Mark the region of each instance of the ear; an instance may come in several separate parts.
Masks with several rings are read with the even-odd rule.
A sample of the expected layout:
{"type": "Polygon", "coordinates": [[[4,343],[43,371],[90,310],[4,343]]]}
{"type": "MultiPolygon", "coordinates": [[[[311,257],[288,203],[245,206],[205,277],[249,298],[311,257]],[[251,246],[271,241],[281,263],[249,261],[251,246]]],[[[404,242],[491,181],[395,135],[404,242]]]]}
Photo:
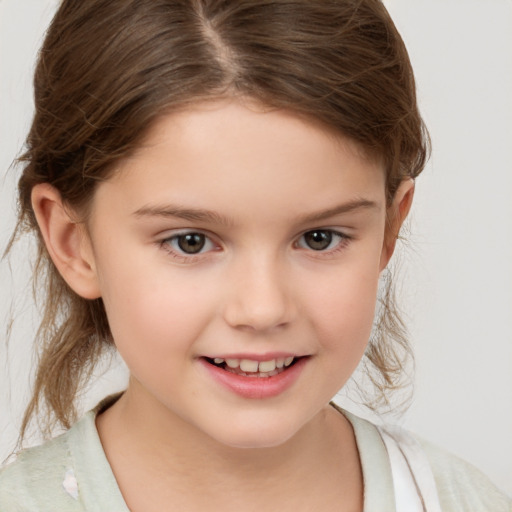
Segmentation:
{"type": "Polygon", "coordinates": [[[46,183],[35,185],[31,193],[32,206],[49,255],[62,277],[77,294],[86,299],[94,299],[99,297],[100,293],[95,268],[92,248],[89,237],[83,224],[77,222],[73,219],[71,210],[65,206],[58,190],[46,183]]]}
{"type": "Polygon", "coordinates": [[[396,192],[392,203],[387,210],[387,216],[386,229],[381,257],[380,268],[381,272],[386,267],[394,252],[400,230],[411,208],[414,194],[414,181],[411,179],[403,180],[396,192]]]}

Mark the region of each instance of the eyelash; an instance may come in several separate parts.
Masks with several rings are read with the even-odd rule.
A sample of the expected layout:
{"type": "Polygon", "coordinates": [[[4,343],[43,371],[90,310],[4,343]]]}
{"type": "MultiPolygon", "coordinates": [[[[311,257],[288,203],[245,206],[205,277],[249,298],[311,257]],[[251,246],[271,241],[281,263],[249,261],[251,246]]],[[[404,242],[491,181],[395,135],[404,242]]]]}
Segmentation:
{"type": "Polygon", "coordinates": [[[299,245],[300,241],[308,234],[320,233],[327,234],[331,237],[330,246],[332,241],[337,238],[337,242],[333,248],[320,249],[314,250],[311,246],[307,247],[301,247],[305,250],[313,253],[314,254],[329,255],[334,254],[346,248],[347,244],[351,241],[351,237],[341,232],[334,229],[324,228],[316,228],[318,229],[309,230],[303,233],[299,238],[295,244],[296,247],[300,247],[299,245]]]}
{"type": "MultiPolygon", "coordinates": [[[[184,231],[165,238],[159,241],[159,245],[175,259],[183,262],[192,263],[198,259],[203,258],[208,253],[219,249],[219,245],[214,242],[208,235],[200,231],[184,231]],[[173,248],[173,244],[178,244],[180,238],[189,235],[199,235],[205,238],[205,245],[209,244],[213,247],[204,251],[202,246],[199,253],[193,253],[179,252],[181,249],[179,247],[173,248]]],[[[311,254],[327,255],[334,254],[346,248],[352,239],[352,237],[346,234],[333,229],[325,228],[318,228],[304,232],[295,242],[293,247],[313,253],[311,254]],[[310,245],[309,247],[299,246],[300,242],[307,234],[320,233],[327,234],[333,239],[337,238],[338,240],[335,246],[330,249],[313,249],[310,245]]]]}
{"type": "Polygon", "coordinates": [[[205,233],[198,231],[193,231],[192,230],[178,233],[171,236],[167,237],[159,242],[159,245],[175,259],[183,262],[192,263],[198,259],[204,257],[205,253],[202,246],[199,253],[191,253],[181,252],[179,247],[173,249],[173,243],[178,244],[181,237],[185,237],[188,235],[199,235],[205,238],[205,245],[209,244],[213,247],[209,249],[205,252],[215,251],[219,246],[205,233]]]}

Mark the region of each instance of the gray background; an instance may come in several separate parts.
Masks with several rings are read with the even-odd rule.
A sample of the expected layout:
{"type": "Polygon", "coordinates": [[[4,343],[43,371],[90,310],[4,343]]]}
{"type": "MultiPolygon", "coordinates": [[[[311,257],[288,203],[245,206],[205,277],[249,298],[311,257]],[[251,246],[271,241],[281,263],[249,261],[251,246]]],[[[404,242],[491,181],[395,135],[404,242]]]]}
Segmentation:
{"type": "MultiPolygon", "coordinates": [[[[417,77],[420,106],[432,135],[434,152],[426,171],[418,180],[416,198],[411,217],[409,243],[401,251],[401,290],[417,359],[415,397],[412,406],[401,422],[409,429],[467,459],[487,473],[503,489],[512,495],[512,92],[512,1],[504,0],[386,0],[386,4],[408,46],[417,77]]],[[[44,30],[55,7],[56,0],[0,0],[0,245],[3,249],[14,226],[16,170],[5,173],[22,144],[29,125],[32,107],[31,78],[34,58],[44,30]]],[[[9,262],[0,263],[0,318],[6,329],[13,310],[17,316],[8,353],[5,346],[5,329],[0,329],[0,459],[6,456],[14,441],[27,395],[32,358],[30,345],[37,319],[30,297],[28,260],[33,248],[25,241],[17,246],[9,262]]],[[[84,399],[84,407],[92,406],[101,396],[124,385],[125,373],[120,364],[99,379],[84,399]]]]}

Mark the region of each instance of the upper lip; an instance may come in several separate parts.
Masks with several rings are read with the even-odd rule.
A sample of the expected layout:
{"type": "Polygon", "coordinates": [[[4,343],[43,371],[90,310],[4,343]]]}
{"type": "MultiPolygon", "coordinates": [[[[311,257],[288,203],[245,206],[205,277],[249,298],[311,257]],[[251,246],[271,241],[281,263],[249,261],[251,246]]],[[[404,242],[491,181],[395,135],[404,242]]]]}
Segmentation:
{"type": "Polygon", "coordinates": [[[232,353],[228,354],[224,353],[219,353],[212,355],[208,355],[202,356],[211,359],[217,359],[215,358],[224,359],[243,359],[261,362],[276,359],[292,357],[297,358],[305,356],[290,352],[269,352],[263,354],[241,353],[232,353]]]}

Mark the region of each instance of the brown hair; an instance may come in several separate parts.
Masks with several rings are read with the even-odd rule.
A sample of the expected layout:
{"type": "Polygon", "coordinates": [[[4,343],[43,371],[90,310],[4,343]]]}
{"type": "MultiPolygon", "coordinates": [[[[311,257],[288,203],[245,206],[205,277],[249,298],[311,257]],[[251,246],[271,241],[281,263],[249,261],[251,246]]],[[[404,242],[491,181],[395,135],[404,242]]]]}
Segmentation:
{"type": "MultiPolygon", "coordinates": [[[[389,203],[403,179],[416,177],[424,167],[428,150],[428,137],[417,109],[413,74],[405,46],[380,0],[95,0],[84,1],[64,0],[48,29],[35,72],[35,114],[22,159],[24,170],[19,182],[20,213],[15,235],[27,230],[37,233],[39,252],[33,278],[43,281],[43,318],[37,337],[39,360],[33,395],[24,417],[22,437],[33,417],[44,411],[46,434],[58,423],[67,429],[76,417],[75,400],[99,359],[113,344],[102,300],[87,300],[75,294],[63,280],[50,260],[37,225],[30,199],[33,186],[44,181],[58,189],[65,203],[86,214],[97,183],[108,178],[115,164],[133,152],[155,120],[163,114],[201,100],[234,95],[254,99],[267,106],[287,109],[316,120],[357,142],[366,151],[383,159],[386,171],[386,190],[389,203]]],[[[384,292],[382,314],[365,356],[374,382],[381,393],[398,385],[405,355],[409,352],[404,330],[389,290],[384,292]]]]}

